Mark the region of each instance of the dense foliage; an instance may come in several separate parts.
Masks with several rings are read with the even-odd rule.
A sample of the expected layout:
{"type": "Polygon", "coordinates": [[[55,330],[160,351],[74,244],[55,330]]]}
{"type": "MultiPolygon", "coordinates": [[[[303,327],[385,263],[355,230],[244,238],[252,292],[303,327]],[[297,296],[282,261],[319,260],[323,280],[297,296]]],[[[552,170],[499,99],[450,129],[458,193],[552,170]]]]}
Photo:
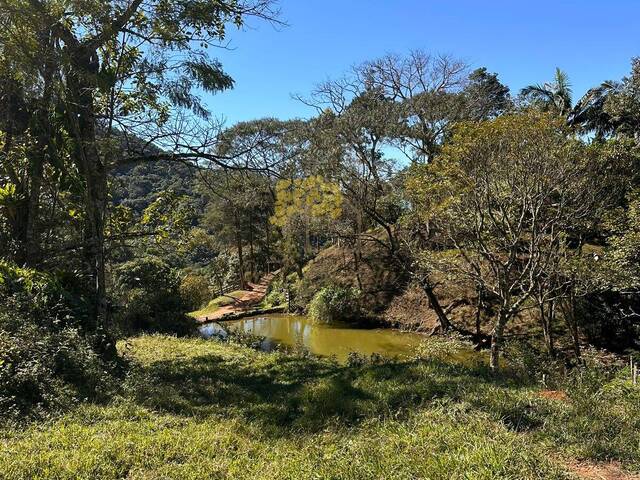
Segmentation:
{"type": "Polygon", "coordinates": [[[346,288],[338,286],[329,286],[323,288],[316,293],[309,304],[308,311],[310,317],[316,321],[322,322],[343,321],[347,321],[357,319],[360,313],[359,300],[360,292],[353,288],[346,288]]]}
{"type": "Polygon", "coordinates": [[[117,365],[105,362],[98,353],[105,350],[114,349],[115,345],[100,344],[101,337],[86,329],[85,318],[88,314],[88,306],[79,293],[74,291],[78,279],[60,278],[0,261],[0,409],[2,418],[17,421],[34,416],[46,416],[53,410],[68,408],[80,400],[104,398],[113,388],[117,365]]]}
{"type": "Polygon", "coordinates": [[[149,256],[120,264],[114,271],[115,295],[119,303],[120,313],[117,317],[124,330],[131,332],[141,331],[162,332],[173,332],[181,334],[189,334],[194,327],[185,314],[189,307],[180,291],[180,279],[178,273],[162,260],[156,257],[149,256]]]}

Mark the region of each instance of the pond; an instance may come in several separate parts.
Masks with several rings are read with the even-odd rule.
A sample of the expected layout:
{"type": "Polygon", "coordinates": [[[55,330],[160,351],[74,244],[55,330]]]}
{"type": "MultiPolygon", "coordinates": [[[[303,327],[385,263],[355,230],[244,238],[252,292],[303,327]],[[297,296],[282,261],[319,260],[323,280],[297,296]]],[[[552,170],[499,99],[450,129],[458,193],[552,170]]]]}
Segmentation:
{"type": "Polygon", "coordinates": [[[301,344],[312,353],[323,356],[334,356],[341,361],[345,361],[351,352],[367,356],[375,353],[385,357],[400,357],[411,356],[425,337],[417,334],[390,329],[378,328],[371,329],[359,328],[344,323],[336,322],[329,324],[321,324],[313,322],[305,316],[283,315],[267,315],[233,321],[223,322],[223,327],[216,323],[206,324],[200,327],[201,335],[207,338],[214,336],[225,336],[224,329],[240,331],[266,338],[261,347],[265,350],[272,350],[277,344],[290,345],[301,344]]]}

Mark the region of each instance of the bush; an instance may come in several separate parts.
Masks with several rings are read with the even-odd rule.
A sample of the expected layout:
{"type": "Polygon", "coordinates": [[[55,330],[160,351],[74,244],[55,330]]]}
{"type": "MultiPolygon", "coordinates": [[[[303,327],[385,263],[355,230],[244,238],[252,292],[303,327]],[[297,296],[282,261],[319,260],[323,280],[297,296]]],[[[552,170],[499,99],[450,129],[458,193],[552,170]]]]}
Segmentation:
{"type": "Polygon", "coordinates": [[[182,298],[189,307],[190,310],[196,310],[204,306],[208,302],[212,295],[208,280],[204,275],[188,273],[181,280],[179,288],[179,292],[182,298]]]}
{"type": "Polygon", "coordinates": [[[184,335],[191,333],[195,326],[193,320],[186,316],[189,306],[180,293],[180,280],[175,270],[162,260],[156,257],[144,257],[120,265],[115,269],[114,277],[120,308],[118,317],[121,328],[126,332],[137,332],[141,331],[179,334],[184,335]]]}
{"type": "Polygon", "coordinates": [[[276,306],[285,305],[287,302],[287,289],[280,275],[271,282],[269,286],[268,291],[263,303],[269,306],[276,306]]]}
{"type": "Polygon", "coordinates": [[[45,273],[32,269],[19,267],[11,263],[0,261],[0,303],[6,305],[12,302],[12,307],[16,313],[20,313],[25,316],[39,318],[40,325],[47,328],[60,328],[67,325],[89,328],[87,321],[88,306],[85,293],[73,286],[78,283],[78,279],[71,276],[64,277],[45,273]]]}
{"type": "Polygon", "coordinates": [[[30,269],[21,268],[0,261],[0,417],[15,420],[44,415],[51,410],[68,407],[77,401],[87,398],[95,399],[104,396],[113,386],[113,365],[99,356],[97,346],[104,343],[87,324],[86,304],[82,298],[65,287],[60,278],[30,269]]]}
{"type": "Polygon", "coordinates": [[[361,309],[359,303],[360,291],[355,288],[349,288],[335,285],[323,288],[314,295],[309,305],[308,312],[309,316],[315,321],[328,322],[339,320],[346,321],[358,319],[361,315],[361,309]]]}
{"type": "Polygon", "coordinates": [[[556,383],[562,381],[566,375],[567,359],[559,353],[557,359],[552,359],[540,343],[528,338],[511,337],[505,342],[504,351],[504,357],[509,371],[518,376],[533,381],[540,381],[544,378],[546,387],[551,388],[557,387],[556,383]]]}
{"type": "MultiPolygon", "coordinates": [[[[80,400],[104,398],[113,386],[112,365],[105,364],[93,347],[90,337],[84,336],[76,329],[66,327],[58,332],[49,332],[29,323],[29,319],[22,319],[25,324],[15,331],[8,331],[0,326],[0,415],[6,418],[17,420],[27,417],[41,417],[51,410],[67,408],[80,400]]],[[[0,323],[5,323],[7,312],[1,312],[0,323]]]]}

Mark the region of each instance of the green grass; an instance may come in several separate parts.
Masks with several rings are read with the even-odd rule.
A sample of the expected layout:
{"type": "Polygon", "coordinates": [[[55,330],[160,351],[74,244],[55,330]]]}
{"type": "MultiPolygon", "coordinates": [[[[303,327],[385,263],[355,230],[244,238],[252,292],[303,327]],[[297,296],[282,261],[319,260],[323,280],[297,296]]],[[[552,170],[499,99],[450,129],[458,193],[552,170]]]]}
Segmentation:
{"type": "Polygon", "coordinates": [[[494,377],[480,361],[451,362],[445,349],[428,349],[413,360],[400,362],[370,362],[341,365],[297,352],[261,353],[239,345],[161,336],[142,336],[118,345],[133,365],[119,397],[104,405],[85,404],[55,420],[0,430],[0,479],[195,479],[206,478],[299,479],[311,478],[362,479],[495,479],[543,479],[566,478],[561,458],[618,459],[631,469],[639,469],[640,424],[634,418],[640,405],[638,393],[618,378],[609,379],[577,378],[571,381],[570,402],[541,399],[538,386],[512,376],[494,377]]]}
{"type": "Polygon", "coordinates": [[[236,291],[233,291],[221,296],[219,296],[213,299],[203,308],[189,313],[190,316],[195,317],[199,317],[214,313],[221,307],[229,305],[235,302],[244,292],[240,290],[236,291]]]}

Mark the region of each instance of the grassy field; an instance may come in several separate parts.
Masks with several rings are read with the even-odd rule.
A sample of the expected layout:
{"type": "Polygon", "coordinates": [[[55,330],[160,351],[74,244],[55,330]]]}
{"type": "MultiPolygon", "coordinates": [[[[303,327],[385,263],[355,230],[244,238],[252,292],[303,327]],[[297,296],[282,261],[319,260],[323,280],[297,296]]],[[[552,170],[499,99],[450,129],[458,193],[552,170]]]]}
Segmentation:
{"type": "Polygon", "coordinates": [[[119,396],[105,405],[82,405],[58,419],[0,430],[0,479],[202,479],[217,478],[284,479],[323,478],[348,479],[497,479],[540,479],[571,478],[566,465],[574,459],[619,460],[630,470],[640,469],[640,392],[622,379],[591,374],[579,376],[566,385],[567,398],[551,399],[540,395],[540,387],[511,375],[498,378],[490,374],[480,361],[453,362],[456,350],[436,343],[409,362],[354,362],[345,366],[299,353],[261,353],[240,345],[160,336],[144,336],[119,343],[119,350],[131,361],[132,367],[119,396]]]}

